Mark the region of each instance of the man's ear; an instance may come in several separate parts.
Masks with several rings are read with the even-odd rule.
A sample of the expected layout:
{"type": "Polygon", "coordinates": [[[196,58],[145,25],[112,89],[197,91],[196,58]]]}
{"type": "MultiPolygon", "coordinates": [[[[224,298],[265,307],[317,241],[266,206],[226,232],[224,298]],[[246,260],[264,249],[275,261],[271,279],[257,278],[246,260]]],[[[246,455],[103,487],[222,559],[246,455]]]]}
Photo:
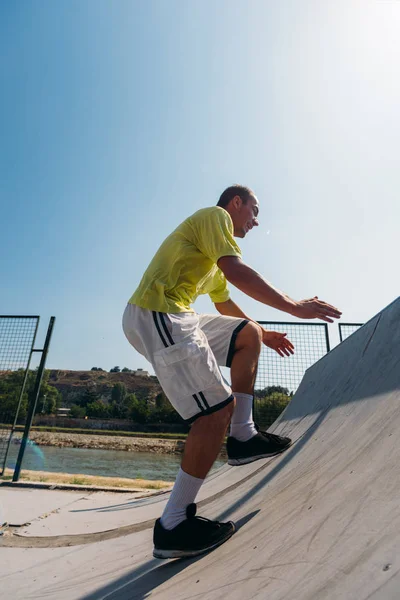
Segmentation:
{"type": "Polygon", "coordinates": [[[242,200],[240,196],[238,195],[236,195],[232,200],[233,205],[236,209],[240,209],[242,204],[242,200]]]}

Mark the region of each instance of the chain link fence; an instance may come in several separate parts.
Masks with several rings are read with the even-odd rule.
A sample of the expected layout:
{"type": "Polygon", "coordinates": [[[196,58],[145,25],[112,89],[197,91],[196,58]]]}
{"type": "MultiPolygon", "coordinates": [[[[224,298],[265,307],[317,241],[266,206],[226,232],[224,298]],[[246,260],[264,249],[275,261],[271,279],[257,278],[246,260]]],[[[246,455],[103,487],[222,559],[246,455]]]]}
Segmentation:
{"type": "Polygon", "coordinates": [[[0,475],[4,470],[12,435],[19,416],[24,417],[27,408],[23,405],[21,410],[23,395],[39,322],[39,316],[0,316],[0,475]]]}
{"type": "Polygon", "coordinates": [[[258,321],[266,329],[286,333],[288,338],[295,345],[295,354],[290,356],[282,358],[273,350],[263,346],[260,357],[255,388],[254,409],[254,419],[264,429],[269,427],[277,418],[286,406],[297,389],[307,369],[326,354],[330,349],[327,324],[321,323],[298,323],[270,322],[258,321]]]}
{"type": "Polygon", "coordinates": [[[360,328],[363,324],[358,323],[338,323],[340,343],[341,342],[342,342],[360,328]]]}

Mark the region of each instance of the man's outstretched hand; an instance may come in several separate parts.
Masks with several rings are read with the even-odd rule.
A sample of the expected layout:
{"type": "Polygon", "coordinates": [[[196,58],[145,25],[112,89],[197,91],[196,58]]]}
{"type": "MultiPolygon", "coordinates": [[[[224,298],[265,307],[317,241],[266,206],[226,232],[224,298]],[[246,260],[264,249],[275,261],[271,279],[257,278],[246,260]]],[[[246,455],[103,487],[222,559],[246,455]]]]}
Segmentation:
{"type": "Polygon", "coordinates": [[[294,347],[292,343],[286,338],[287,334],[263,329],[262,338],[265,345],[274,350],[282,357],[287,356],[294,354],[294,347]]]}
{"type": "Polygon", "coordinates": [[[318,299],[318,296],[313,298],[299,301],[293,313],[296,317],[306,319],[320,319],[327,322],[332,323],[334,319],[340,318],[342,313],[336,308],[318,299]]]}

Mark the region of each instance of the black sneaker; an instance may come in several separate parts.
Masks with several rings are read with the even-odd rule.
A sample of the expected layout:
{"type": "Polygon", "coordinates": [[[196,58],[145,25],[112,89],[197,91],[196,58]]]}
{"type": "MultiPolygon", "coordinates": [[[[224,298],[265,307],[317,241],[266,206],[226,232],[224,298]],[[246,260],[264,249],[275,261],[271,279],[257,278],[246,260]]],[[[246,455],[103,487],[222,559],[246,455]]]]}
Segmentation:
{"type": "Polygon", "coordinates": [[[186,510],[187,519],[179,524],[173,530],[166,530],[161,524],[160,518],[156,520],[153,536],[154,547],[153,554],[154,558],[173,558],[192,557],[206,552],[215,548],[225,542],[232,536],[236,529],[234,523],[230,521],[225,523],[214,521],[201,517],[195,517],[197,505],[193,503],[188,506],[186,510]]]}
{"type": "Polygon", "coordinates": [[[256,426],[258,431],[256,435],[246,442],[242,442],[233,437],[228,437],[226,445],[229,465],[236,466],[250,463],[254,461],[281,453],[287,449],[291,444],[291,439],[277,435],[262,431],[256,426]]]}

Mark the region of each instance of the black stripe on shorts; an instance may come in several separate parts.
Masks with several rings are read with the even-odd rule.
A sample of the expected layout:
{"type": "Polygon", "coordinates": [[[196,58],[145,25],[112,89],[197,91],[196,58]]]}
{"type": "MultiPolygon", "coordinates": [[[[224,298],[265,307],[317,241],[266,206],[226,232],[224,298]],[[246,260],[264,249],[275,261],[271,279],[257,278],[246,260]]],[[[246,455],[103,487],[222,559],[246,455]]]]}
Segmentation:
{"type": "Polygon", "coordinates": [[[200,397],[204,403],[206,410],[210,408],[210,407],[203,393],[204,392],[199,392],[199,395],[200,397]]]}
{"type": "Polygon", "coordinates": [[[205,410],[196,394],[193,394],[193,397],[197,404],[199,409],[200,409],[200,411],[204,412],[205,410]]]}
{"type": "Polygon", "coordinates": [[[193,398],[194,398],[198,406],[203,412],[209,409],[210,407],[203,393],[204,392],[199,392],[197,396],[197,394],[193,394],[193,398]],[[200,398],[204,404],[204,408],[202,405],[200,401],[200,398]]]}
{"type": "Polygon", "coordinates": [[[158,313],[160,320],[164,330],[166,336],[171,345],[174,345],[174,342],[172,337],[168,329],[165,321],[165,317],[164,313],[158,313]]]}
{"type": "Polygon", "coordinates": [[[227,367],[231,367],[232,362],[235,350],[235,348],[236,338],[238,334],[249,322],[249,320],[243,320],[235,329],[232,334],[229,348],[227,358],[226,365],[227,367]]]}
{"type": "Polygon", "coordinates": [[[153,319],[159,335],[165,347],[169,347],[169,345],[174,345],[174,342],[168,330],[167,326],[165,322],[165,318],[163,313],[157,313],[156,311],[152,311],[153,319]],[[161,323],[161,327],[158,321],[157,316],[161,323]]]}
{"type": "Polygon", "coordinates": [[[203,411],[199,413],[190,418],[185,420],[186,423],[190,424],[194,422],[197,418],[211,414],[223,408],[234,400],[234,396],[230,395],[226,400],[215,406],[210,407],[206,410],[201,410],[203,411]]]}

